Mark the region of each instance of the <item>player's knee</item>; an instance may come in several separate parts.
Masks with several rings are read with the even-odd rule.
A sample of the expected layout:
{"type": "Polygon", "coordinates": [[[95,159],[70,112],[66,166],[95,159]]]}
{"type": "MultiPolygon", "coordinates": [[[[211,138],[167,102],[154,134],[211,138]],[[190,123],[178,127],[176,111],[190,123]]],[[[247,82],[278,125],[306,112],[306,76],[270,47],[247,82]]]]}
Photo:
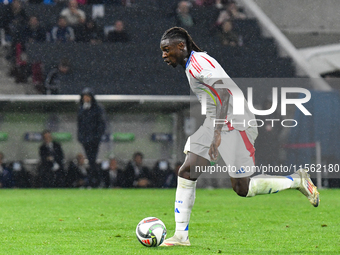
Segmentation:
{"type": "Polygon", "coordinates": [[[186,166],[185,164],[181,166],[178,172],[178,176],[186,179],[190,179],[190,166],[186,166]]]}

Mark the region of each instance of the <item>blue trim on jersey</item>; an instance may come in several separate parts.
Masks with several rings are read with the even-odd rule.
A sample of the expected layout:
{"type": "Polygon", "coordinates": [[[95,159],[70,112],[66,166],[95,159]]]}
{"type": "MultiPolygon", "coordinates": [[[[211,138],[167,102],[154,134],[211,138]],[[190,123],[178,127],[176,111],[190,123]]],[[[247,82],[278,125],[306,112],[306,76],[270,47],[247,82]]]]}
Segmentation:
{"type": "Polygon", "coordinates": [[[187,68],[191,60],[191,57],[194,52],[193,50],[190,55],[188,60],[187,60],[185,68],[187,68]]]}
{"type": "Polygon", "coordinates": [[[290,176],[286,176],[286,178],[291,179],[289,180],[293,181],[293,178],[290,176]]]}

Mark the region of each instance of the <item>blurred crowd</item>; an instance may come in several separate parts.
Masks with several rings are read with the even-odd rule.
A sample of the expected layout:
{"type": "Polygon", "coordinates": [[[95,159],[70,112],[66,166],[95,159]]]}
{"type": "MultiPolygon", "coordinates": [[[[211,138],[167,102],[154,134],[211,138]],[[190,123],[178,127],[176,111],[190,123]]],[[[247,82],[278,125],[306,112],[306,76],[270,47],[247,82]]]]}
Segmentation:
{"type": "Polygon", "coordinates": [[[1,24],[5,31],[6,39],[14,44],[32,42],[45,42],[45,41],[62,43],[67,42],[89,42],[93,44],[99,43],[103,41],[114,42],[128,42],[128,37],[124,28],[124,24],[121,20],[113,21],[111,25],[112,29],[104,34],[104,29],[97,26],[96,21],[90,17],[86,17],[85,12],[79,8],[77,0],[69,0],[67,7],[62,10],[58,16],[58,18],[52,28],[50,29],[41,25],[39,17],[35,16],[28,16],[20,0],[13,0],[13,2],[7,6],[3,16],[1,24]],[[110,32],[114,34],[109,36],[110,32]]]}
{"type": "Polygon", "coordinates": [[[145,166],[143,162],[144,155],[140,152],[135,152],[130,161],[125,164],[120,160],[114,157],[100,161],[95,169],[91,168],[86,157],[83,153],[78,153],[74,159],[68,162],[65,161],[63,151],[61,145],[56,142],[52,142],[52,150],[46,148],[48,142],[50,138],[50,134],[45,132],[43,144],[39,147],[40,155],[40,163],[35,171],[28,171],[25,167],[23,162],[19,161],[6,162],[4,154],[0,151],[0,188],[175,188],[177,185],[177,174],[182,162],[178,162],[172,167],[168,160],[158,160],[151,169],[145,166]]]}
{"type": "MultiPolygon", "coordinates": [[[[7,4],[0,21],[0,26],[4,29],[5,33],[6,39],[13,44],[31,42],[42,42],[46,41],[63,43],[64,42],[89,42],[93,44],[104,42],[129,42],[129,36],[125,28],[123,20],[116,20],[109,24],[105,24],[105,27],[99,27],[96,22],[92,17],[87,17],[80,5],[86,3],[86,1],[68,0],[68,2],[62,1],[65,8],[58,14],[58,18],[55,23],[51,28],[44,27],[37,16],[28,16],[21,0],[14,0],[7,4]]],[[[227,32],[223,27],[224,22],[231,22],[236,19],[246,19],[245,15],[237,5],[235,0],[199,0],[193,1],[184,0],[175,2],[174,10],[169,10],[169,16],[176,16],[176,25],[186,27],[194,27],[196,22],[190,12],[193,7],[213,6],[219,11],[215,21],[210,21],[223,32],[227,32]]],[[[122,1],[123,5],[127,2],[132,1],[122,1]]],[[[230,27],[228,31],[233,31],[230,27]]]]}
{"type": "MultiPolygon", "coordinates": [[[[9,73],[10,76],[14,77],[17,83],[27,83],[30,76],[38,92],[43,94],[47,91],[45,83],[49,81],[48,74],[51,70],[44,70],[44,63],[35,62],[33,63],[27,58],[26,47],[26,43],[42,43],[46,42],[55,43],[88,43],[92,45],[104,43],[123,43],[132,42],[132,35],[127,31],[125,22],[120,19],[112,20],[110,24],[103,24],[99,25],[93,13],[91,17],[86,15],[83,6],[89,4],[100,4],[107,5],[111,4],[122,5],[128,7],[138,5],[138,0],[42,0],[34,0],[28,1],[16,0],[6,1],[0,3],[4,7],[3,14],[0,18],[0,27],[4,32],[4,40],[9,46],[7,59],[11,67],[9,73]],[[63,6],[54,24],[46,24],[40,20],[39,15],[29,16],[24,8],[28,4],[57,4],[63,6]]],[[[211,20],[209,28],[219,44],[230,46],[242,46],[243,42],[242,37],[237,34],[233,29],[233,21],[239,19],[246,19],[245,15],[234,0],[197,0],[191,1],[187,0],[183,1],[174,1],[168,11],[170,18],[174,18],[174,25],[180,26],[189,29],[201,21],[195,19],[191,14],[192,8],[201,8],[210,7],[216,9],[216,20],[211,20]]],[[[149,0],[150,4],[159,5],[164,3],[159,0],[149,0]]]]}
{"type": "MultiPolygon", "coordinates": [[[[83,9],[84,5],[102,4],[107,5],[113,4],[128,7],[138,6],[138,0],[30,0],[26,1],[16,0],[0,0],[0,6],[4,9],[0,18],[0,26],[8,51],[6,58],[10,66],[9,75],[14,77],[17,83],[27,83],[30,76],[38,92],[44,94],[58,94],[58,89],[61,77],[69,72],[71,68],[70,59],[63,58],[50,69],[44,70],[43,62],[31,63],[27,56],[26,49],[27,43],[51,43],[58,44],[87,43],[93,45],[104,43],[133,43],[131,33],[125,28],[129,26],[121,19],[112,20],[110,24],[100,26],[95,18],[87,16],[83,9]],[[29,16],[24,7],[30,4],[54,4],[63,6],[54,24],[48,26],[40,20],[39,15],[29,16]]],[[[46,131],[42,134],[44,142],[39,149],[40,162],[34,174],[26,170],[23,163],[19,161],[4,163],[4,154],[0,152],[0,186],[5,188],[16,187],[118,187],[176,187],[177,173],[180,166],[180,162],[173,166],[166,160],[158,160],[151,170],[143,165],[143,154],[139,152],[134,153],[132,160],[125,164],[116,158],[107,159],[94,166],[93,160],[91,156],[79,153],[74,160],[66,163],[61,145],[51,139],[51,131],[46,131]]],[[[243,45],[242,39],[233,29],[233,21],[247,18],[235,0],[176,0],[171,2],[171,6],[167,12],[169,17],[174,20],[174,25],[189,29],[196,26],[200,21],[193,17],[192,12],[193,8],[214,8],[216,12],[215,20],[209,21],[209,28],[217,43],[228,46],[239,47],[243,45]]],[[[163,5],[164,0],[149,0],[151,5],[163,5]]]]}
{"type": "Polygon", "coordinates": [[[190,12],[191,8],[195,6],[193,4],[205,6],[214,5],[217,10],[218,10],[216,20],[212,22],[212,27],[210,28],[222,45],[231,46],[242,46],[243,42],[242,38],[234,31],[233,26],[233,20],[246,19],[246,16],[238,6],[234,0],[217,0],[215,1],[179,1],[176,10],[176,25],[181,27],[188,28],[195,26],[197,21],[193,18],[190,12]]]}

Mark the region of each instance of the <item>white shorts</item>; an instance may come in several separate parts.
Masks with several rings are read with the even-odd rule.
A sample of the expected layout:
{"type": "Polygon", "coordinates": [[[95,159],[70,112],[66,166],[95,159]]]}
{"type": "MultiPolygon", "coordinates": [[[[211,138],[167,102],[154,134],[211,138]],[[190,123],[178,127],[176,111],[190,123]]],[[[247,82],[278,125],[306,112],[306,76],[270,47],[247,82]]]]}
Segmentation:
{"type": "MultiPolygon", "coordinates": [[[[230,177],[235,178],[241,178],[251,176],[255,171],[254,167],[255,165],[255,153],[254,142],[257,136],[257,128],[249,127],[244,131],[240,131],[235,129],[230,131],[221,131],[221,143],[218,149],[221,156],[227,166],[230,177]]],[[[192,135],[188,139],[184,148],[184,153],[191,152],[204,158],[210,161],[210,157],[208,153],[213,139],[214,129],[209,118],[207,118],[202,126],[192,135]]]]}

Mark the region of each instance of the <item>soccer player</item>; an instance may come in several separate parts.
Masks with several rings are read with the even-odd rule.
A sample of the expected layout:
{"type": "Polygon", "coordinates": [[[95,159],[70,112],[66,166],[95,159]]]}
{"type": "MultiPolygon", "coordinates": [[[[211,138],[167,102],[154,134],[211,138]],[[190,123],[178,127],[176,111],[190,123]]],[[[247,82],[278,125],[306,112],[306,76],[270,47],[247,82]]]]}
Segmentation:
{"type": "Polygon", "coordinates": [[[313,206],[317,207],[319,203],[319,193],[305,170],[300,169],[290,176],[278,176],[258,175],[252,178],[255,152],[254,143],[257,136],[257,128],[247,124],[248,120],[255,119],[254,115],[248,108],[246,100],[244,98],[244,115],[232,115],[236,102],[233,98],[236,84],[232,81],[217,61],[199,48],[185,29],[178,27],[173,27],[165,32],[161,39],[160,46],[165,63],[175,68],[178,64],[184,68],[191,88],[201,103],[205,93],[209,92],[214,95],[214,99],[205,95],[206,105],[206,118],[203,125],[188,139],[184,149],[186,156],[185,161],[179,170],[175,204],[175,212],[176,230],[174,236],[165,240],[162,246],[171,246],[178,245],[189,246],[188,230],[191,211],[194,204],[197,176],[190,176],[190,169],[196,166],[205,167],[210,166],[212,162],[216,161],[219,153],[227,165],[234,167],[235,171],[229,171],[233,190],[241,197],[251,197],[262,194],[269,194],[288,189],[297,189],[305,195],[313,206]],[[213,121],[217,119],[226,121],[219,122],[213,121]]]}

